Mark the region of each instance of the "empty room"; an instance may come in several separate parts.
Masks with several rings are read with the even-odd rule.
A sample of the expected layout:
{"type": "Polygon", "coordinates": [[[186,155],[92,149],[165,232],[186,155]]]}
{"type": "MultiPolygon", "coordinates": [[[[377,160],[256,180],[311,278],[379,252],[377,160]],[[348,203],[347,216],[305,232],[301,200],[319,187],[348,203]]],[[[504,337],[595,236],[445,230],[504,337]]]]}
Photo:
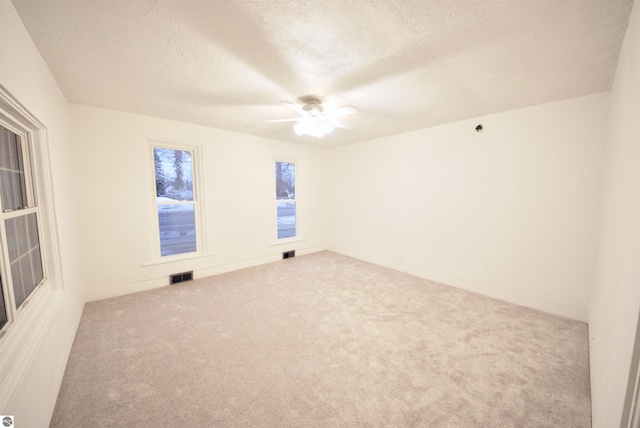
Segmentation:
{"type": "Polygon", "coordinates": [[[0,0],[0,418],[4,427],[594,427],[640,427],[640,94],[640,13],[632,0],[397,1],[171,0],[0,0]]]}

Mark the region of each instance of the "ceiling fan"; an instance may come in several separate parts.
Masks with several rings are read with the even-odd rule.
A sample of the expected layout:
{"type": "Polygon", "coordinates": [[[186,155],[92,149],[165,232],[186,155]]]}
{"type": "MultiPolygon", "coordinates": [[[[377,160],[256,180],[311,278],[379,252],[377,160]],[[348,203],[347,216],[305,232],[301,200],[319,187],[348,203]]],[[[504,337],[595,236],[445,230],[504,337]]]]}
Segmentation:
{"type": "Polygon", "coordinates": [[[336,127],[347,129],[352,129],[351,125],[341,122],[336,118],[356,113],[357,109],[350,105],[324,111],[321,102],[317,99],[307,99],[305,104],[301,106],[288,102],[281,102],[281,103],[302,116],[298,118],[276,119],[268,119],[264,122],[298,122],[294,127],[295,132],[299,135],[306,134],[320,138],[330,132],[336,127]]]}

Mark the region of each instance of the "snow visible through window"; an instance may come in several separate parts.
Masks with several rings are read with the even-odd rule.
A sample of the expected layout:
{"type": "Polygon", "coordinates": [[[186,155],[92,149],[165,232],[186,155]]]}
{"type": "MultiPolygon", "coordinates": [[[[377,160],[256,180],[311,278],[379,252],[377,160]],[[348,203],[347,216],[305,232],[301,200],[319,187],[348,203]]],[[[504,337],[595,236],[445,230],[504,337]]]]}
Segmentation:
{"type": "Polygon", "coordinates": [[[161,257],[192,252],[197,250],[195,209],[192,152],[183,150],[155,147],[154,152],[156,199],[159,227],[161,257]]]}
{"type": "Polygon", "coordinates": [[[278,239],[288,238],[296,236],[296,206],[295,183],[295,163],[285,162],[276,162],[276,194],[277,216],[277,233],[278,239]]]}

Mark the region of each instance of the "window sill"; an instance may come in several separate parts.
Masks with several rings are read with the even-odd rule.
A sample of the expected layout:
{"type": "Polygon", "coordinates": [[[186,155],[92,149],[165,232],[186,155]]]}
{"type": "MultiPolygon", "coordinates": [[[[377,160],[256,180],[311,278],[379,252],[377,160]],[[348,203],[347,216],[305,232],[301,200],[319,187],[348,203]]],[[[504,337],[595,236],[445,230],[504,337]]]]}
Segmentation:
{"type": "Polygon", "coordinates": [[[307,239],[304,237],[291,237],[293,238],[288,238],[280,239],[271,243],[270,245],[273,246],[284,245],[297,242],[304,241],[307,239]]]}
{"type": "Polygon", "coordinates": [[[212,254],[198,253],[191,253],[187,255],[170,256],[163,258],[144,263],[140,266],[146,267],[182,261],[203,258],[212,256],[212,254]]]}

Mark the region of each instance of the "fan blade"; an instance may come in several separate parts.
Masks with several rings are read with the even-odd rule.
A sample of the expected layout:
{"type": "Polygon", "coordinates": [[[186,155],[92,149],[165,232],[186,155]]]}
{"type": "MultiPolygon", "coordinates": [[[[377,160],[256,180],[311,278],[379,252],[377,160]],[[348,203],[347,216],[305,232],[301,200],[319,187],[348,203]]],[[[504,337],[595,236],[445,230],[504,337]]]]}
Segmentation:
{"type": "Polygon", "coordinates": [[[289,108],[294,111],[305,117],[308,116],[308,113],[301,107],[295,104],[289,102],[283,101],[281,101],[281,103],[289,108]]]}
{"type": "Polygon", "coordinates": [[[355,107],[348,105],[349,106],[345,106],[333,109],[325,112],[324,114],[329,117],[335,117],[348,115],[352,114],[357,113],[357,109],[355,107]]]}
{"type": "Polygon", "coordinates": [[[354,127],[354,125],[346,123],[339,121],[335,121],[333,122],[336,127],[344,129],[353,129],[354,127]]]}
{"type": "Polygon", "coordinates": [[[290,118],[286,119],[267,119],[263,121],[269,123],[280,122],[289,122],[298,121],[301,119],[299,118],[290,118]]]}

